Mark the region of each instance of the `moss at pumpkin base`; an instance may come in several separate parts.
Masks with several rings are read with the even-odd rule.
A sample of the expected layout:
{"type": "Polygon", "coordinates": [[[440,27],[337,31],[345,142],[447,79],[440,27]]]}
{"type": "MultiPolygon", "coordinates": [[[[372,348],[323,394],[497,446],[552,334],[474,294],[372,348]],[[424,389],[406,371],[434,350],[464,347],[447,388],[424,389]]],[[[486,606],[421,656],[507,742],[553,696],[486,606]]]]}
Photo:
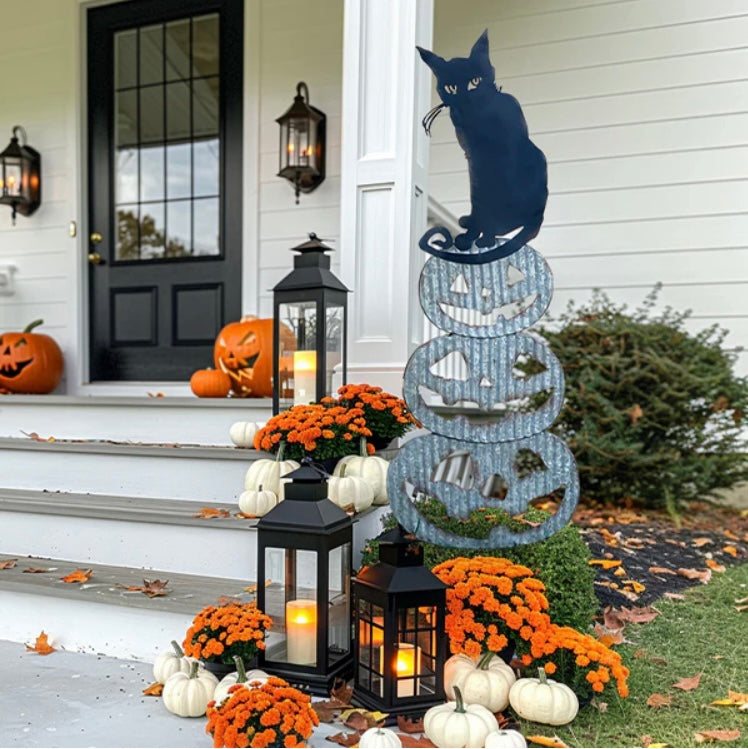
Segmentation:
{"type": "MultiPolygon", "coordinates": [[[[529,567],[545,583],[551,619],[560,626],[568,626],[587,633],[599,605],[594,592],[594,572],[588,564],[590,553],[576,526],[568,525],[542,542],[505,549],[490,548],[474,549],[463,549],[441,546],[427,542],[423,544],[425,564],[431,568],[448,559],[459,557],[492,556],[509,558],[512,562],[529,567]]],[[[441,503],[429,499],[418,503],[419,512],[439,527],[459,535],[486,538],[493,527],[503,525],[516,532],[526,527],[503,511],[475,511],[464,521],[449,517],[441,503]]],[[[372,538],[367,544],[362,555],[362,565],[373,564],[378,560],[377,541],[372,538]]],[[[531,507],[523,514],[526,521],[543,523],[550,513],[531,507]]],[[[398,524],[392,513],[383,518],[384,530],[390,530],[398,524]]]]}

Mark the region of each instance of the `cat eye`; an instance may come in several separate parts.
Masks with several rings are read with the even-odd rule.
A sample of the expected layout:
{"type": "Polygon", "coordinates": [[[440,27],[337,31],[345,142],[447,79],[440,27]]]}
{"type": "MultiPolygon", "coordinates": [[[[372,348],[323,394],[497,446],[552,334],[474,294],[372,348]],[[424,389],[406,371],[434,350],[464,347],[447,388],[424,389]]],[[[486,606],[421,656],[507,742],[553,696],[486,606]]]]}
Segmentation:
{"type": "Polygon", "coordinates": [[[478,85],[482,79],[480,78],[482,77],[475,77],[469,81],[467,86],[467,90],[469,91],[475,89],[478,85]]]}
{"type": "Polygon", "coordinates": [[[451,84],[449,85],[445,85],[444,90],[448,93],[453,95],[457,93],[458,88],[457,85],[451,84]]]}

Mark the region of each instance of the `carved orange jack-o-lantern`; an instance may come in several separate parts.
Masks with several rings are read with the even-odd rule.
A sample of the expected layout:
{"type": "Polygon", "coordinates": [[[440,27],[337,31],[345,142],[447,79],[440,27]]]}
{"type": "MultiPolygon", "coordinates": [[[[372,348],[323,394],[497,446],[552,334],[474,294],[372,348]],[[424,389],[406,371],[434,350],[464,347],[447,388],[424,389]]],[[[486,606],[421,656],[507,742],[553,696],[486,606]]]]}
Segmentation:
{"type": "MultiPolygon", "coordinates": [[[[229,375],[233,392],[238,396],[272,397],[273,349],[273,319],[261,319],[245,315],[240,321],[228,324],[218,334],[214,348],[214,363],[217,368],[229,375]]],[[[280,330],[285,350],[295,350],[295,341],[292,331],[283,325],[280,330]]]]}
{"type": "Polygon", "coordinates": [[[0,337],[0,387],[19,394],[42,394],[49,393],[59,384],[63,370],[63,354],[57,343],[50,336],[30,332],[36,327],[43,324],[43,320],[36,320],[28,325],[22,332],[3,333],[0,337]]]}

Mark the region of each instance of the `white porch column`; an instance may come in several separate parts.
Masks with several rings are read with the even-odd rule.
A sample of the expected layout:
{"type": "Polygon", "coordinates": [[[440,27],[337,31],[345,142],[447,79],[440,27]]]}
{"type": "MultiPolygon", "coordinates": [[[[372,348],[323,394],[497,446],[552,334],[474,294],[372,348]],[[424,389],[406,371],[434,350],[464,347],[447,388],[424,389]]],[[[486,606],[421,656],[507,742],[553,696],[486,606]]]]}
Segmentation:
{"type": "Polygon", "coordinates": [[[341,276],[350,289],[348,339],[348,381],[372,383],[399,395],[401,391],[403,370],[414,340],[420,340],[422,325],[415,317],[411,301],[417,293],[417,273],[423,261],[416,241],[426,228],[428,143],[419,121],[429,108],[430,70],[421,63],[414,45],[432,46],[433,0],[345,0],[341,190],[341,276]]]}

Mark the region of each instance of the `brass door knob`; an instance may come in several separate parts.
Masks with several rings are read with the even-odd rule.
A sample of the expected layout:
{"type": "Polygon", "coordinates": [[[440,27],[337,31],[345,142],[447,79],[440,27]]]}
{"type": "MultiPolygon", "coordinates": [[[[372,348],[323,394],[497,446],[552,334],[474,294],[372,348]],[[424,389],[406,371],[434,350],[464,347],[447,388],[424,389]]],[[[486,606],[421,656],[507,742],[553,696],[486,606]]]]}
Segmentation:
{"type": "Polygon", "coordinates": [[[100,253],[96,252],[88,253],[88,260],[90,264],[98,265],[103,263],[103,259],[100,253]]]}
{"type": "Polygon", "coordinates": [[[103,238],[101,234],[97,232],[92,232],[90,235],[90,242],[93,244],[97,244],[101,242],[103,238]]]}

